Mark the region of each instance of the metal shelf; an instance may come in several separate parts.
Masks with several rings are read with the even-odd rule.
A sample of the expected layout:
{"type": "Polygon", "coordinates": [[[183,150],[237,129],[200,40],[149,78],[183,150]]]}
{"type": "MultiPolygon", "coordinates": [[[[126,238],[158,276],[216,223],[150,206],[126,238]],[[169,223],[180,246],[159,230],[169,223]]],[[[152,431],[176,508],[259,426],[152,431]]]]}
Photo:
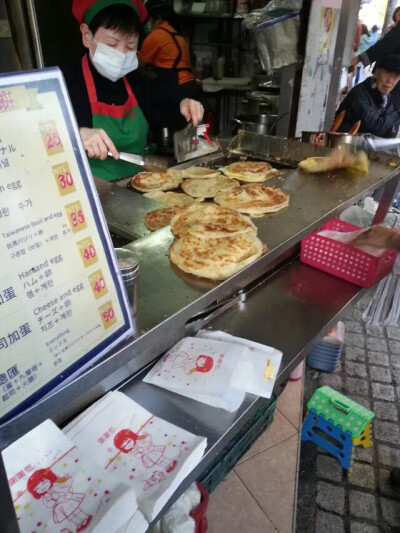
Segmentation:
{"type": "Polygon", "coordinates": [[[233,13],[222,13],[218,14],[204,13],[196,13],[190,12],[188,13],[179,13],[179,16],[183,18],[189,18],[212,19],[224,19],[243,20],[244,16],[244,15],[233,13]]]}

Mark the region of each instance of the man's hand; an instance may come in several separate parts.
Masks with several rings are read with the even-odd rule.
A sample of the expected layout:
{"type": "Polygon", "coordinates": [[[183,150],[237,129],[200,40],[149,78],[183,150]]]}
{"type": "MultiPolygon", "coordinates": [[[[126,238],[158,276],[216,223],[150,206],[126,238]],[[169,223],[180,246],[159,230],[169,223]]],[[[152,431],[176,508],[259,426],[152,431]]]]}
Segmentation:
{"type": "Polygon", "coordinates": [[[353,242],[352,244],[356,246],[361,245],[368,245],[372,247],[378,248],[389,249],[400,251],[400,233],[396,230],[392,229],[382,226],[373,226],[367,231],[358,236],[353,242]]]}
{"type": "Polygon", "coordinates": [[[115,146],[107,134],[103,129],[84,128],[80,128],[80,133],[84,147],[90,158],[96,158],[102,160],[106,159],[110,150],[115,160],[119,159],[119,154],[115,146]]]}
{"type": "Polygon", "coordinates": [[[191,99],[187,99],[182,100],[180,104],[180,110],[182,115],[186,118],[187,122],[192,122],[195,127],[200,123],[203,118],[204,113],[204,109],[201,103],[197,101],[191,99]]]}
{"type": "Polygon", "coordinates": [[[353,58],[351,64],[352,66],[356,66],[360,61],[360,57],[358,56],[353,56],[353,58]]]}

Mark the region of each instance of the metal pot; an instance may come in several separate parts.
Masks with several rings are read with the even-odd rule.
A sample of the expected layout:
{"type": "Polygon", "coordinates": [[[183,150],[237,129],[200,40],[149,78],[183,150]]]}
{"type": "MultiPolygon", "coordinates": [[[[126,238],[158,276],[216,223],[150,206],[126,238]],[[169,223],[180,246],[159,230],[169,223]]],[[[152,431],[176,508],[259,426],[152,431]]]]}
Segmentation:
{"type": "Polygon", "coordinates": [[[270,95],[259,91],[254,91],[249,94],[246,97],[242,102],[246,114],[272,114],[276,111],[277,107],[277,103],[278,97],[274,95],[270,95]]]}
{"type": "Polygon", "coordinates": [[[239,115],[237,118],[233,119],[235,123],[239,125],[240,129],[257,133],[263,135],[272,134],[276,124],[277,120],[277,115],[264,114],[254,115],[250,114],[248,115],[239,115]]]}

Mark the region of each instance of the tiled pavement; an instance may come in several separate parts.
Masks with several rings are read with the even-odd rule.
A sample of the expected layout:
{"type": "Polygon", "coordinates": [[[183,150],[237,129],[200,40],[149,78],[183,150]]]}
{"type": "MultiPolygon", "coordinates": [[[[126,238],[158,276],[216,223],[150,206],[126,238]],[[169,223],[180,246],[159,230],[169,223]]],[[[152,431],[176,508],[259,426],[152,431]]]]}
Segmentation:
{"type": "Polygon", "coordinates": [[[374,411],[373,431],[374,447],[369,449],[356,448],[356,459],[351,473],[342,469],[337,461],[310,442],[302,443],[298,494],[297,533],[363,533],[400,532],[400,495],[393,492],[387,483],[391,467],[400,467],[400,328],[365,327],[361,319],[362,311],[368,301],[365,296],[357,305],[347,311],[345,316],[346,332],[346,346],[339,369],[332,374],[306,370],[304,405],[317,387],[324,385],[329,385],[374,411]]]}
{"type": "Polygon", "coordinates": [[[239,462],[234,469],[212,494],[207,514],[209,526],[208,533],[292,533],[296,500],[296,482],[298,470],[299,432],[301,427],[302,411],[303,381],[288,384],[278,401],[273,424],[264,432],[239,462]]]}

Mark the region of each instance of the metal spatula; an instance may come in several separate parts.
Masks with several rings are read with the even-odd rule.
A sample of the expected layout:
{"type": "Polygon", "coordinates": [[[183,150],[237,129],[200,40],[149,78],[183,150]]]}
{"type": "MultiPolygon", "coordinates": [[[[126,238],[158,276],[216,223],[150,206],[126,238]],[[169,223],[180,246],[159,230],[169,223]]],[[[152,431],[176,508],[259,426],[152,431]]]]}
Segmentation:
{"type": "Polygon", "coordinates": [[[190,122],[183,130],[179,131],[174,134],[174,151],[175,157],[179,163],[185,161],[192,152],[196,151],[197,147],[198,138],[197,137],[197,127],[190,122]]]}
{"type": "MultiPolygon", "coordinates": [[[[119,155],[121,160],[140,166],[143,166],[144,171],[157,172],[163,172],[167,170],[168,163],[168,159],[160,156],[151,155],[141,156],[124,152],[120,152],[119,155]]],[[[111,152],[108,152],[108,156],[112,157],[111,152]]]]}

